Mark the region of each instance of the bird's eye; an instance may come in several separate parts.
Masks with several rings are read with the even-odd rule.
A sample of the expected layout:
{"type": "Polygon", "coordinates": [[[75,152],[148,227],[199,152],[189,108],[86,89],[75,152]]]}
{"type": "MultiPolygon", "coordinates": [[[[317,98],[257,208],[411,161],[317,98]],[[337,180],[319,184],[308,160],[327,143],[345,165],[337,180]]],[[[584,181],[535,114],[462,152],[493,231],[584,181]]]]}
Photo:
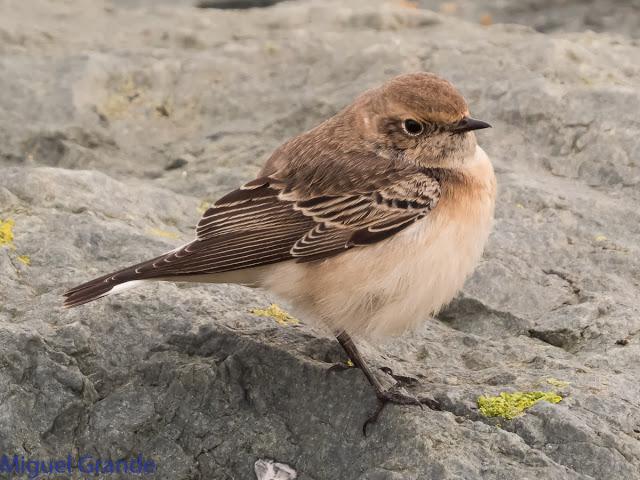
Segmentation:
{"type": "Polygon", "coordinates": [[[411,119],[407,119],[403,121],[402,126],[404,130],[408,135],[413,136],[417,136],[421,134],[424,130],[424,125],[416,120],[411,119]]]}

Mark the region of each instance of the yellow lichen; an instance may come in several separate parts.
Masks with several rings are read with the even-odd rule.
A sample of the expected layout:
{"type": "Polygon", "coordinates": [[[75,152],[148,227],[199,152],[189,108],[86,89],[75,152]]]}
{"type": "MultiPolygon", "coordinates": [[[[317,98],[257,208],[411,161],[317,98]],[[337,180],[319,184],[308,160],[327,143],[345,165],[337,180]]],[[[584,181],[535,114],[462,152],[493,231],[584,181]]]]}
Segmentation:
{"type": "Polygon", "coordinates": [[[12,219],[8,219],[4,221],[0,220],[0,246],[7,246],[12,249],[16,248],[13,244],[14,235],[13,234],[13,227],[15,223],[12,219]]]}
{"type": "MultiPolygon", "coordinates": [[[[14,238],[13,228],[15,224],[14,220],[10,219],[5,220],[0,220],[0,247],[5,246],[11,250],[15,251],[14,238]]],[[[17,256],[17,260],[26,265],[30,265],[31,261],[27,255],[21,255],[17,256]]]]}
{"type": "Polygon", "coordinates": [[[173,239],[177,239],[180,237],[179,233],[160,229],[153,228],[148,230],[148,233],[155,236],[165,238],[173,239]]]}
{"type": "Polygon", "coordinates": [[[212,205],[212,203],[210,201],[206,200],[202,200],[198,207],[198,211],[200,214],[204,214],[212,205]]]}
{"type": "Polygon", "coordinates": [[[279,50],[278,46],[270,42],[269,42],[264,45],[264,49],[267,54],[272,55],[277,54],[279,50]]]}
{"type": "Polygon", "coordinates": [[[140,88],[136,83],[131,76],[124,78],[114,87],[113,92],[109,94],[103,103],[100,109],[103,114],[110,118],[114,118],[121,117],[126,114],[131,105],[140,101],[141,93],[140,88]]]}
{"type": "Polygon", "coordinates": [[[490,417],[501,417],[510,420],[520,415],[526,410],[542,400],[552,403],[558,403],[562,400],[561,396],[554,392],[533,391],[531,392],[515,392],[511,393],[503,392],[496,396],[491,397],[481,396],[478,398],[477,403],[481,413],[485,416],[490,417]]]}
{"type": "Polygon", "coordinates": [[[345,362],[348,367],[354,367],[354,364],[352,360],[350,359],[349,359],[345,362]]]}
{"type": "Polygon", "coordinates": [[[597,242],[604,242],[608,240],[607,236],[600,234],[595,236],[594,239],[597,242]]]}
{"type": "Polygon", "coordinates": [[[271,304],[267,309],[261,309],[255,308],[249,311],[251,314],[262,317],[266,317],[271,318],[281,325],[294,325],[299,323],[299,321],[288,313],[275,304],[271,304]]]}
{"type": "Polygon", "coordinates": [[[565,381],[556,379],[556,378],[551,377],[546,379],[547,383],[558,388],[564,388],[571,384],[570,383],[570,382],[565,381]]]}

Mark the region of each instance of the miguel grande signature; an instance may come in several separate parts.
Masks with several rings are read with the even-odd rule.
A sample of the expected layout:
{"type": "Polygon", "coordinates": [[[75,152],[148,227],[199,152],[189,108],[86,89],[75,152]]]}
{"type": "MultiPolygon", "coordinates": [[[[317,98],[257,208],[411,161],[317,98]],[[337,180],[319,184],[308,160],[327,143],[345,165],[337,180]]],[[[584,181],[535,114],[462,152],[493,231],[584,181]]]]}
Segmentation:
{"type": "Polygon", "coordinates": [[[70,454],[65,458],[56,458],[42,459],[30,458],[20,455],[11,456],[4,454],[0,459],[0,473],[12,474],[16,476],[26,476],[30,479],[35,479],[53,475],[66,474],[72,475],[74,471],[84,474],[102,474],[107,475],[112,474],[116,475],[123,474],[138,475],[143,476],[157,472],[157,466],[154,460],[145,458],[141,453],[136,458],[121,459],[115,460],[97,457],[87,454],[76,456],[70,454]]]}

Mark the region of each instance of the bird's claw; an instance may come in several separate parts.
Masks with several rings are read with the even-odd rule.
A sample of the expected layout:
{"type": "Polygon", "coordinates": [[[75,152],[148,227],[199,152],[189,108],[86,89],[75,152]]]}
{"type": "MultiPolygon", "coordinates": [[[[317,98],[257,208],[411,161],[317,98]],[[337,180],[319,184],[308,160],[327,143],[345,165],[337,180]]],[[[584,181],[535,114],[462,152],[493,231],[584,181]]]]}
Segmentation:
{"type": "Polygon", "coordinates": [[[346,363],[334,363],[326,370],[327,374],[341,371],[348,370],[353,368],[355,367],[346,363]]]}
{"type": "Polygon", "coordinates": [[[397,382],[402,385],[415,385],[419,383],[419,380],[413,377],[395,374],[391,368],[384,366],[379,368],[383,372],[393,378],[397,382]]]}
{"type": "Polygon", "coordinates": [[[374,413],[365,421],[362,428],[365,437],[367,434],[367,427],[371,424],[376,423],[380,415],[388,403],[391,403],[401,405],[416,405],[423,409],[425,405],[432,410],[440,411],[442,408],[439,402],[433,398],[429,397],[418,397],[401,393],[392,389],[384,391],[376,392],[376,394],[378,401],[378,407],[374,413]]]}

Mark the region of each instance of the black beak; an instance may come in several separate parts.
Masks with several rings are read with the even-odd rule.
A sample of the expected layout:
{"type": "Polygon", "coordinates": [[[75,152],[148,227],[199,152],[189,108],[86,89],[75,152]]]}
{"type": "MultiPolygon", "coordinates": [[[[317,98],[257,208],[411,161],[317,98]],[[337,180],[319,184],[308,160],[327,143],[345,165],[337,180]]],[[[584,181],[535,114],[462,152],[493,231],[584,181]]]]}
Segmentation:
{"type": "Polygon", "coordinates": [[[470,131],[475,130],[487,128],[491,128],[491,125],[489,123],[479,120],[474,119],[470,117],[465,117],[461,120],[454,126],[452,131],[455,133],[461,133],[470,131]]]}

